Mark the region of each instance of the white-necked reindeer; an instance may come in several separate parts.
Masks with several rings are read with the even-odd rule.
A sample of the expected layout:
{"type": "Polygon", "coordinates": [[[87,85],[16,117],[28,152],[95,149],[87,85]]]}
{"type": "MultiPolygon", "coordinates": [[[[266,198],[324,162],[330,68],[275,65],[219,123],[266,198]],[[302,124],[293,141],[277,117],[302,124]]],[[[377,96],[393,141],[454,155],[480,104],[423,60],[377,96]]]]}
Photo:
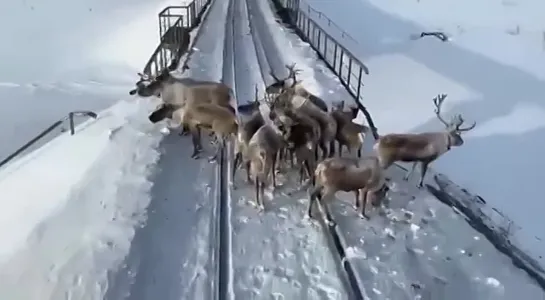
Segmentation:
{"type": "Polygon", "coordinates": [[[468,127],[462,128],[464,121],[463,117],[459,114],[455,115],[449,123],[441,115],[441,107],[447,95],[442,93],[433,99],[435,107],[435,113],[437,117],[446,127],[444,131],[419,133],[415,134],[411,133],[401,134],[388,134],[380,137],[374,146],[382,166],[385,169],[396,161],[409,162],[414,162],[411,170],[407,172],[404,178],[406,181],[414,170],[417,164],[421,163],[421,178],[418,186],[422,188],[424,178],[428,168],[429,164],[448,151],[453,147],[463,146],[464,142],[460,134],[472,130],[476,125],[476,121],[468,127]]]}

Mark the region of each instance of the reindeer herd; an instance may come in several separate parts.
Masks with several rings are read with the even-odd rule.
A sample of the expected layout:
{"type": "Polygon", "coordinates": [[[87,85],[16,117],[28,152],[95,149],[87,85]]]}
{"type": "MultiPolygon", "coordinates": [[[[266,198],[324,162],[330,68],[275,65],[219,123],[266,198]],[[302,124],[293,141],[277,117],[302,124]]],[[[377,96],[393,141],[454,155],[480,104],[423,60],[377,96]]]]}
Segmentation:
{"type": "MultiPolygon", "coordinates": [[[[436,132],[388,134],[379,137],[375,142],[372,153],[362,157],[361,152],[365,135],[369,132],[369,128],[354,122],[358,112],[358,107],[345,107],[344,101],[336,103],[330,108],[324,100],[308,92],[297,78],[299,72],[294,65],[287,65],[288,76],[281,79],[271,72],[274,83],[265,88],[264,98],[259,99],[257,85],[255,89],[255,99],[248,104],[236,105],[232,90],[225,83],[173,77],[166,69],[152,79],[142,75],[135,88],[128,94],[144,97],[157,96],[163,101],[148,117],[153,124],[168,118],[183,127],[181,135],[191,134],[193,146],[192,158],[199,158],[203,148],[201,142],[201,129],[208,131],[213,138],[216,150],[209,160],[213,161],[226,145],[226,140],[234,138],[233,178],[240,167],[245,167],[247,183],[254,184],[257,207],[263,210],[264,189],[271,184],[273,188],[277,186],[276,175],[281,163],[288,164],[299,172],[299,183],[306,179],[311,185],[308,215],[312,218],[312,209],[317,200],[324,203],[333,199],[337,191],[353,192],[355,196],[355,206],[361,216],[367,218],[366,209],[368,202],[378,207],[388,190],[385,170],[395,162],[413,162],[413,166],[403,179],[408,180],[417,164],[421,163],[421,176],[418,184],[421,188],[429,164],[454,147],[463,145],[461,134],[475,128],[476,122],[467,127],[462,127],[464,120],[461,115],[455,115],[449,123],[442,117],[441,108],[447,95],[441,94],[433,99],[436,117],[445,125],[445,130],[436,132]],[[351,153],[357,152],[357,158],[341,157],[343,146],[351,153]]],[[[329,205],[322,205],[327,211],[329,205]]],[[[327,219],[328,224],[333,225],[331,220],[327,219]]]]}

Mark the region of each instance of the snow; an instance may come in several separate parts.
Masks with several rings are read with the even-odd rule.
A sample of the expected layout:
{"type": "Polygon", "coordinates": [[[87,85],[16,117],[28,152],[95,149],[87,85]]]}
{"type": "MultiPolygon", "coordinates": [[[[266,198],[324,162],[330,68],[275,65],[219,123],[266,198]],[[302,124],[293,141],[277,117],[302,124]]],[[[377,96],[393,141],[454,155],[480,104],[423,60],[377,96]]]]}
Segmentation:
{"type": "MultiPolygon", "coordinates": [[[[156,12],[167,6],[167,2],[138,4],[93,2],[92,11],[101,11],[100,16],[70,14],[70,6],[85,11],[71,2],[63,7],[68,19],[78,17],[78,27],[64,29],[62,18],[51,18],[52,10],[27,2],[11,5],[12,10],[32,7],[47,29],[65,30],[62,40],[55,36],[58,46],[82,43],[81,51],[69,50],[61,56],[53,45],[44,46],[44,69],[34,73],[20,69],[12,76],[1,74],[0,92],[12,96],[17,92],[28,96],[23,106],[46,110],[25,113],[25,120],[16,120],[10,116],[24,108],[12,106],[3,121],[32,136],[27,123],[40,128],[69,111],[68,107],[100,109],[118,100],[114,106],[99,113],[99,120],[84,122],[74,137],[65,134],[0,171],[0,194],[11,201],[0,214],[0,239],[7,242],[0,250],[0,298],[4,299],[212,299],[220,284],[216,279],[222,250],[228,257],[227,298],[318,299],[351,299],[336,250],[328,244],[325,230],[304,218],[308,202],[306,193],[294,191],[298,178],[292,173],[279,176],[280,187],[267,193],[265,214],[253,208],[253,187],[244,183],[244,170],[239,171],[233,188],[228,188],[227,227],[218,228],[221,173],[214,162],[190,159],[191,140],[165,128],[164,124],[150,124],[146,118],[158,100],[129,98],[126,93],[156,44],[156,12]],[[220,247],[217,236],[228,233],[226,249],[220,247]],[[36,104],[48,92],[52,100],[36,104]],[[80,106],[99,97],[104,102],[80,106]],[[136,21],[124,16],[139,15],[136,21]],[[77,97],[83,103],[69,101],[77,97]]],[[[346,201],[354,201],[342,194],[332,208],[347,254],[346,259],[355,268],[369,298],[510,299],[522,295],[529,299],[543,299],[542,289],[465,222],[464,216],[439,202],[428,193],[400,180],[400,170],[392,170],[393,186],[387,206],[373,212],[371,221],[361,220],[346,201]]],[[[284,64],[296,62],[305,86],[329,102],[349,99],[349,95],[322,62],[318,62],[308,44],[274,21],[273,13],[266,1],[214,1],[199,32],[186,76],[207,80],[223,80],[233,87],[239,104],[252,100],[256,84],[270,83],[268,69],[285,76],[284,64]]],[[[436,125],[427,103],[436,92],[449,92],[448,111],[481,107],[491,95],[499,99],[506,96],[491,90],[499,85],[494,81],[487,82],[488,91],[460,79],[467,74],[459,69],[455,76],[424,61],[416,46],[410,54],[393,52],[370,55],[369,66],[372,72],[365,93],[369,95],[371,112],[377,114],[379,130],[418,130],[436,125]],[[427,90],[431,83],[447,90],[427,90]],[[393,93],[392,83],[396,83],[398,93],[393,93]]],[[[467,145],[489,135],[511,136],[540,128],[540,123],[527,124],[523,118],[543,116],[538,103],[521,102],[485,120],[480,110],[467,115],[479,121],[479,128],[468,135],[467,145]],[[504,122],[520,122],[526,124],[515,129],[497,130],[504,122]]],[[[425,47],[452,47],[422,40],[425,47]]],[[[395,50],[400,39],[390,38],[387,43],[395,50]]],[[[36,57],[20,52],[21,56],[41,63],[36,57]]],[[[13,47],[0,54],[17,54],[13,47]]],[[[47,30],[44,39],[55,34],[47,30]]],[[[481,72],[472,78],[485,78],[481,72]]],[[[36,32],[32,27],[24,34],[36,32]]]]}
{"type": "Polygon", "coordinates": [[[545,150],[543,138],[545,108],[541,98],[545,91],[545,56],[543,32],[545,25],[538,12],[543,10],[543,2],[530,0],[496,1],[417,1],[395,0],[380,1],[350,0],[341,5],[325,1],[310,1],[314,8],[325,13],[337,26],[332,28],[335,36],[340,36],[338,27],[343,28],[352,39],[347,37],[342,40],[370,69],[371,74],[365,78],[364,103],[369,109],[381,133],[412,131],[417,132],[441,129],[440,123],[435,119],[431,99],[440,92],[448,94],[444,109],[446,114],[462,113],[468,122],[477,121],[477,128],[465,135],[466,145],[452,151],[434,163],[434,169],[445,174],[459,185],[484,198],[488,204],[502,211],[523,229],[514,236],[537,257],[545,255],[545,246],[533,237],[544,238],[536,223],[545,207],[541,199],[541,171],[545,166],[540,154],[545,150]],[[451,37],[451,41],[444,43],[432,37],[414,40],[409,37],[423,31],[443,31],[451,37]]]}
{"type": "MultiPolygon", "coordinates": [[[[116,266],[127,253],[136,226],[144,220],[144,212],[150,200],[149,191],[151,184],[147,178],[159,155],[156,148],[161,138],[157,131],[145,118],[154,104],[122,101],[103,113],[100,121],[84,124],[76,136],[62,136],[20,161],[35,159],[32,163],[24,165],[2,181],[3,199],[17,199],[13,204],[5,207],[2,216],[1,238],[6,241],[2,250],[3,257],[0,272],[0,297],[7,299],[57,299],[65,297],[100,299],[105,292],[107,269],[116,266]],[[11,190],[3,185],[8,185],[19,194],[8,197],[11,190]],[[94,158],[87,162],[80,157],[94,158]],[[33,181],[28,189],[28,180],[33,181]],[[74,159],[79,156],[79,162],[74,159]]],[[[18,162],[11,165],[9,169],[17,167],[18,162]]]]}
{"type": "MultiPolygon", "coordinates": [[[[73,110],[103,110],[127,95],[127,87],[134,85],[136,73],[140,72],[158,43],[158,28],[157,15],[167,5],[180,5],[180,1],[171,0],[149,1],[116,1],[92,0],[78,1],[54,0],[45,4],[39,1],[27,0],[1,3],[0,33],[6,41],[0,50],[0,103],[5,109],[0,110],[0,128],[10,128],[0,131],[0,140],[10,140],[0,148],[0,158],[6,157],[51,124],[73,110]]],[[[56,136],[58,131],[37,143],[28,152],[42,145],[56,136]]]]}
{"type": "Polygon", "coordinates": [[[19,299],[102,298],[107,286],[107,270],[117,267],[129,250],[136,226],[145,220],[145,209],[150,201],[149,191],[152,184],[147,178],[159,155],[156,149],[162,137],[159,129],[148,123],[147,116],[157,103],[147,100],[138,100],[128,96],[127,91],[134,85],[135,77],[158,44],[157,14],[167,5],[181,5],[177,0],[151,2],[55,1],[44,4],[33,1],[2,3],[1,31],[7,42],[0,50],[0,95],[2,100],[0,140],[7,141],[0,149],[0,157],[4,158],[48,126],[73,110],[96,110],[100,119],[82,122],[74,136],[57,131],[40,141],[19,158],[0,170],[0,196],[6,201],[0,215],[0,237],[4,242],[0,248],[0,298],[19,299]]]}

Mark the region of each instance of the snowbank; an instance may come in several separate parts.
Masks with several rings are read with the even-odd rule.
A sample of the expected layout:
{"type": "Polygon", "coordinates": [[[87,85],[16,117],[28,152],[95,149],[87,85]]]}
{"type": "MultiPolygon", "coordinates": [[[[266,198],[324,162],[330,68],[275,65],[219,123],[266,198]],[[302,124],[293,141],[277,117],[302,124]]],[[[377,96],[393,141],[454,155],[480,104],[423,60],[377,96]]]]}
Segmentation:
{"type": "Polygon", "coordinates": [[[14,163],[0,173],[0,197],[6,201],[0,214],[0,239],[5,241],[0,249],[0,299],[59,299],[69,295],[73,298],[102,299],[107,287],[107,271],[118,266],[128,252],[136,226],[145,220],[145,210],[150,200],[149,191],[152,185],[148,179],[159,156],[157,149],[162,134],[145,118],[154,105],[148,101],[130,102],[124,101],[101,113],[99,121],[82,124],[74,136],[63,135],[40,149],[14,163]]]}
{"type": "Polygon", "coordinates": [[[311,2],[314,7],[323,12],[358,42],[360,57],[370,69],[371,75],[366,78],[364,91],[365,104],[370,110],[381,133],[408,131],[417,132],[442,129],[434,114],[431,100],[437,93],[445,93],[449,95],[445,103],[445,114],[462,113],[468,121],[477,120],[478,128],[465,135],[466,143],[463,148],[455,149],[433,164],[435,169],[449,176],[454,182],[483,197],[490,205],[503,211],[524,229],[516,237],[523,239],[523,244],[541,255],[545,254],[545,245],[536,242],[533,236],[544,237],[536,223],[545,207],[541,199],[541,173],[545,163],[540,157],[545,149],[544,137],[545,133],[545,103],[542,98],[545,93],[545,60],[542,31],[545,23],[536,13],[544,8],[538,1],[464,2],[446,0],[437,2],[396,0],[372,1],[350,0],[342,6],[330,2],[318,1],[311,2]],[[453,41],[445,43],[433,38],[411,40],[411,34],[441,30],[453,37],[453,41]]]}

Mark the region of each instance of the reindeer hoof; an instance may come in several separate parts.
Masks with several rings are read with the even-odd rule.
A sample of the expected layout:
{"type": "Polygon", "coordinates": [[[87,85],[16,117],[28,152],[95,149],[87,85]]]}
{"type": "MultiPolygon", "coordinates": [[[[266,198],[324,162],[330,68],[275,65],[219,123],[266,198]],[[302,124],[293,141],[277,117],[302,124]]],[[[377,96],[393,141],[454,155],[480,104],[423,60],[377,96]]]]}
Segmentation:
{"type": "Polygon", "coordinates": [[[217,159],[217,156],[213,155],[215,156],[210,156],[208,159],[208,161],[212,163],[213,161],[214,163],[217,159]]]}
{"type": "Polygon", "coordinates": [[[336,225],[336,223],[334,221],[330,220],[326,220],[326,224],[330,227],[335,227],[336,225]]]}
{"type": "Polygon", "coordinates": [[[201,150],[194,150],[193,155],[192,153],[191,158],[198,159],[200,158],[201,150]]]}
{"type": "Polygon", "coordinates": [[[368,216],[365,214],[360,214],[360,217],[361,219],[370,220],[369,216],[368,216]]]}

